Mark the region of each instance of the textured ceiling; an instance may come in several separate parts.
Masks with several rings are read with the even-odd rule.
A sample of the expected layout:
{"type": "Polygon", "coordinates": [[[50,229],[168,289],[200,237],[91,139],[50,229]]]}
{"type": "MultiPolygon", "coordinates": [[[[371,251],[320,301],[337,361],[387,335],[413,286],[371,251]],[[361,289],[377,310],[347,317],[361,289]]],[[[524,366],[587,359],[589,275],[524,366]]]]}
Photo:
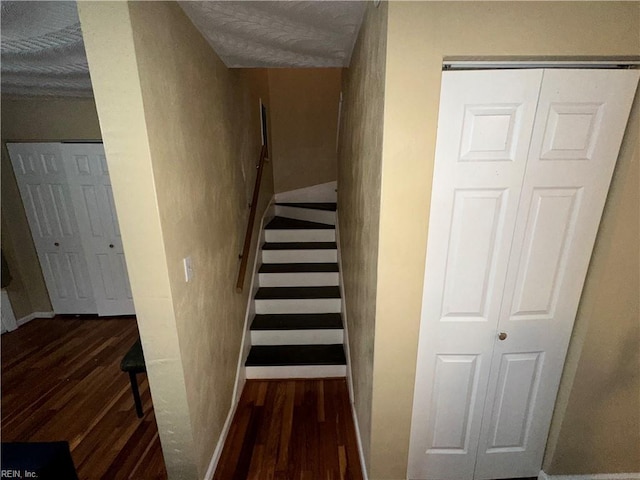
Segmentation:
{"type": "Polygon", "coordinates": [[[347,67],[366,7],[366,1],[338,1],[316,0],[312,1],[180,1],[182,8],[228,67],[347,67]]]}
{"type": "MultiPolygon", "coordinates": [[[[228,67],[347,67],[367,2],[318,0],[308,1],[281,0],[277,1],[179,1],[182,8],[228,67]]],[[[3,94],[66,96],[93,96],[87,62],[75,1],[1,1],[1,85],[3,94]]]]}
{"type": "Polygon", "coordinates": [[[92,91],[86,56],[75,2],[1,1],[1,85],[3,94],[71,96],[92,96],[92,91]]]}

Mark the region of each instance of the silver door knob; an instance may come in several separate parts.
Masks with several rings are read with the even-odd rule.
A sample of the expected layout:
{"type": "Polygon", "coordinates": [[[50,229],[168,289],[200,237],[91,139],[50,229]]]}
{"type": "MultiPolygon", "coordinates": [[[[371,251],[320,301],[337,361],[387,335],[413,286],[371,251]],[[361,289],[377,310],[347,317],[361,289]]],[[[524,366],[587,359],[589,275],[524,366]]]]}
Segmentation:
{"type": "Polygon", "coordinates": [[[499,340],[503,341],[504,340],[507,338],[507,333],[503,332],[500,332],[498,336],[499,340]]]}

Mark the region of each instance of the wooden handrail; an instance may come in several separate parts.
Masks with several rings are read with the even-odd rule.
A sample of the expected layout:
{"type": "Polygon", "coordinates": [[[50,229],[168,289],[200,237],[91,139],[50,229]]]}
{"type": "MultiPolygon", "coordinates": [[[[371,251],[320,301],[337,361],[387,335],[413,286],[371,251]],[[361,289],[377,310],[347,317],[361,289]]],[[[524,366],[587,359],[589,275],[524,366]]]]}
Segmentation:
{"type": "Polygon", "coordinates": [[[240,257],[240,266],[236,286],[236,290],[239,294],[243,289],[251,243],[253,228],[258,204],[259,194],[264,163],[268,156],[268,149],[267,145],[263,145],[261,149],[259,162],[257,168],[257,172],[251,205],[244,241],[242,253],[240,257]]]}

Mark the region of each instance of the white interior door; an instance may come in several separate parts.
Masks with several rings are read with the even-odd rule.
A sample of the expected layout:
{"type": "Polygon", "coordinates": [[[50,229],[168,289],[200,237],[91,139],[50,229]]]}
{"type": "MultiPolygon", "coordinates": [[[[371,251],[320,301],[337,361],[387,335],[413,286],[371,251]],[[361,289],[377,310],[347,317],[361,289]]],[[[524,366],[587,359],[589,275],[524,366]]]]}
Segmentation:
{"type": "Polygon", "coordinates": [[[413,479],[480,479],[536,476],[539,472],[564,359],[605,198],[638,79],[637,71],[522,70],[518,71],[444,72],[443,77],[424,289],[408,476],[413,479]],[[501,107],[534,112],[538,112],[526,124],[496,115],[501,107]],[[490,182],[471,168],[484,168],[494,172],[490,182]],[[527,91],[510,100],[509,91],[526,85],[527,91]],[[517,140],[514,155],[504,154],[513,138],[517,140]],[[510,171],[515,179],[505,182],[504,170],[510,171]],[[481,200],[493,194],[495,201],[481,200]],[[510,123],[524,128],[511,130],[510,123]]]}
{"type": "Polygon", "coordinates": [[[135,313],[118,222],[103,144],[63,144],[61,147],[64,154],[65,164],[71,195],[76,211],[84,246],[95,298],[99,315],[122,315],[135,313]]]}
{"type": "Polygon", "coordinates": [[[540,470],[557,392],[572,328],[606,197],[640,73],[628,70],[545,70],[533,132],[499,319],[499,330],[508,336],[495,344],[475,475],[476,480],[537,475],[540,470]]]}
{"type": "Polygon", "coordinates": [[[542,75],[542,70],[512,70],[496,73],[489,71],[463,72],[444,72],[442,85],[423,300],[422,321],[419,343],[409,463],[409,479],[451,479],[463,480],[473,478],[484,402],[486,396],[493,346],[523,177],[542,75]]]}
{"type": "Polygon", "coordinates": [[[58,314],[74,314],[93,313],[97,311],[81,239],[67,183],[60,146],[56,143],[9,143],[7,146],[41,266],[54,312],[58,314]]]}

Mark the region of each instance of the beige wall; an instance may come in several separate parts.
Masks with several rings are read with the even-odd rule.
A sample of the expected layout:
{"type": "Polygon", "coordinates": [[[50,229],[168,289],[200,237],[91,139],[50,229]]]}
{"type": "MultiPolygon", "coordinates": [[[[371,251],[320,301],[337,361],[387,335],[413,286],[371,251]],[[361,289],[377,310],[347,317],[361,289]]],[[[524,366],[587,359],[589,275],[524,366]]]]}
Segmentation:
{"type": "Polygon", "coordinates": [[[323,69],[268,69],[269,80],[271,131],[271,155],[273,160],[275,191],[278,193],[336,180],[336,142],[338,109],[341,79],[341,69],[333,68],[323,69]]]}
{"type": "Polygon", "coordinates": [[[640,149],[638,133],[640,129],[640,90],[636,97],[627,129],[629,133],[622,147],[607,201],[574,329],[570,351],[566,362],[560,396],[556,405],[554,424],[547,447],[544,470],[553,474],[571,474],[640,472],[640,333],[640,149]]]}
{"type": "MultiPolygon", "coordinates": [[[[266,73],[257,71],[247,72],[227,70],[176,3],[172,2],[82,3],[79,9],[121,228],[165,460],[171,478],[203,478],[231,404],[248,292],[235,294],[238,259],[248,213],[247,196],[253,184],[259,147],[258,95],[266,93],[266,73]],[[182,258],[190,255],[195,276],[190,284],[183,281],[182,258]],[[254,94],[249,89],[258,85],[254,94]]],[[[273,191],[271,171],[266,171],[259,211],[260,215],[273,191]]]]}
{"type": "Polygon", "coordinates": [[[2,248],[6,255],[13,279],[7,290],[16,317],[20,318],[35,312],[51,312],[51,306],[20,196],[5,144],[8,141],[97,140],[101,137],[94,99],[68,98],[34,98],[2,97],[1,102],[2,125],[1,192],[2,248]]]}
{"type": "Polygon", "coordinates": [[[369,4],[354,50],[350,66],[343,74],[343,105],[338,160],[338,206],[341,255],[344,282],[346,311],[354,400],[367,468],[369,462],[373,370],[375,313],[380,200],[384,95],[384,81],[386,37],[387,4],[383,3],[378,9],[369,4]]]}
{"type": "MultiPolygon", "coordinates": [[[[372,418],[371,479],[405,479],[406,472],[423,280],[430,196],[437,122],[442,58],[448,56],[598,56],[639,54],[638,32],[640,28],[639,3],[634,2],[390,2],[388,23],[380,222],[372,418]]],[[[617,298],[605,298],[605,305],[618,309],[617,298]]],[[[637,408],[637,404],[623,403],[618,407],[625,411],[637,408]]],[[[605,459],[598,468],[610,468],[605,459]]],[[[629,132],[630,137],[634,142],[638,132],[629,132]]],[[[585,411],[577,415],[589,422],[585,411]]]]}

